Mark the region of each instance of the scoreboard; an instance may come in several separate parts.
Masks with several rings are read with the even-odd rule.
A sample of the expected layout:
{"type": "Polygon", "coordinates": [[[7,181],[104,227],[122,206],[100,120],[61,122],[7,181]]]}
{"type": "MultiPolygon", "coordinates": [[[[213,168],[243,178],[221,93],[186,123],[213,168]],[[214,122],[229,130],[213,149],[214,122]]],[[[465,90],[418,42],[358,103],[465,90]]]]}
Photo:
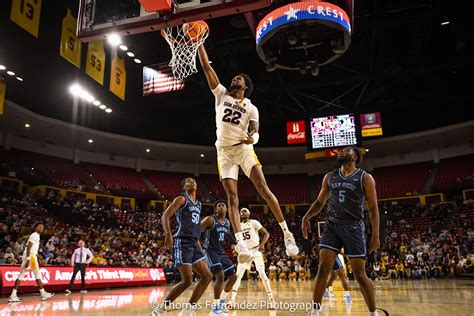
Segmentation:
{"type": "Polygon", "coordinates": [[[357,122],[356,124],[356,116],[352,114],[345,114],[343,115],[337,115],[310,119],[310,143],[311,149],[315,150],[324,149],[354,145],[360,145],[360,135],[357,122]]]}

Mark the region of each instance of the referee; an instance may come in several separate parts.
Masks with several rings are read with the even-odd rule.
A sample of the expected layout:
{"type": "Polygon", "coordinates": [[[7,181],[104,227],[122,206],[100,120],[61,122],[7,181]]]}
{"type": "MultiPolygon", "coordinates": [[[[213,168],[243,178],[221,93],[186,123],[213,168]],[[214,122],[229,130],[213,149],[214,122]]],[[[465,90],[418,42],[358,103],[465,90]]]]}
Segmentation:
{"type": "Polygon", "coordinates": [[[73,274],[69,284],[69,288],[66,291],[66,295],[71,294],[71,289],[74,283],[75,278],[78,272],[81,271],[81,293],[88,293],[85,289],[85,274],[86,268],[93,258],[91,251],[87,248],[84,247],[85,243],[84,241],[80,240],[78,243],[79,248],[76,249],[73,254],[71,260],[71,264],[74,268],[73,274]]]}

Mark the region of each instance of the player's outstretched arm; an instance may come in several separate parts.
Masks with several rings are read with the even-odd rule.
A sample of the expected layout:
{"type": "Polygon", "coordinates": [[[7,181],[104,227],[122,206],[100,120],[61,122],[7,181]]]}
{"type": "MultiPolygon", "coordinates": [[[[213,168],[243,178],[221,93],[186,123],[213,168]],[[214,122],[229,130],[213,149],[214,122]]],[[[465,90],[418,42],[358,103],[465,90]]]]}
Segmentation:
{"type": "Polygon", "coordinates": [[[199,59],[203,69],[209,85],[210,89],[213,90],[220,84],[218,77],[211,65],[210,65],[208,56],[204,46],[204,44],[203,44],[198,47],[198,53],[199,59]]]}
{"type": "Polygon", "coordinates": [[[201,230],[202,231],[204,231],[211,227],[213,224],[213,218],[211,216],[207,216],[202,220],[200,224],[201,230]]]}
{"type": "Polygon", "coordinates": [[[368,206],[368,212],[371,224],[372,230],[371,240],[369,246],[370,252],[376,251],[380,246],[379,231],[380,222],[379,211],[377,202],[377,198],[375,181],[371,175],[367,173],[364,174],[363,184],[368,206]]]}
{"type": "Polygon", "coordinates": [[[331,173],[327,173],[323,179],[321,189],[317,198],[312,204],[308,211],[304,216],[302,220],[301,228],[303,233],[303,237],[308,240],[308,233],[311,233],[310,219],[318,214],[322,209],[326,203],[328,199],[329,195],[329,190],[328,181],[331,173]]]}
{"type": "Polygon", "coordinates": [[[170,250],[171,250],[172,246],[172,234],[170,224],[170,220],[172,216],[176,213],[176,211],[185,205],[185,198],[182,196],[178,196],[180,197],[176,197],[173,201],[168,207],[163,214],[161,218],[162,222],[162,224],[165,234],[165,247],[170,250]]]}

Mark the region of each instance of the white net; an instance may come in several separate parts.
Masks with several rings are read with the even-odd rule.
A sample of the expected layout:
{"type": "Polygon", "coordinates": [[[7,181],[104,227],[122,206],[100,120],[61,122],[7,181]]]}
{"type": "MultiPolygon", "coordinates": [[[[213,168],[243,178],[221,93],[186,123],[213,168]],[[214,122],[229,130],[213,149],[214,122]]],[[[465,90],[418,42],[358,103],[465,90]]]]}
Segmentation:
{"type": "Polygon", "coordinates": [[[209,30],[206,23],[201,21],[197,24],[186,24],[170,27],[162,30],[161,33],[168,43],[172,52],[172,57],[168,65],[172,68],[173,76],[178,79],[183,79],[197,72],[196,65],[196,56],[198,47],[204,43],[209,34],[209,30]]]}

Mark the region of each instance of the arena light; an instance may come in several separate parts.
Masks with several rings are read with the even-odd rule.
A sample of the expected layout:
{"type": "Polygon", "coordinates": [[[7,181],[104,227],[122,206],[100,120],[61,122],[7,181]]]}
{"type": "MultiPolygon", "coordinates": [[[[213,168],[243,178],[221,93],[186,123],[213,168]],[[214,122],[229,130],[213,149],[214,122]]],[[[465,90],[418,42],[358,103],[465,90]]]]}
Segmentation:
{"type": "Polygon", "coordinates": [[[123,51],[127,51],[128,49],[129,48],[125,45],[120,45],[119,48],[123,51]]]}
{"type": "Polygon", "coordinates": [[[200,157],[203,158],[206,156],[203,154],[201,154],[200,157]]]}
{"type": "Polygon", "coordinates": [[[135,55],[134,53],[129,51],[128,53],[127,51],[127,55],[132,58],[136,56],[135,55]]]}
{"type": "Polygon", "coordinates": [[[95,100],[95,98],[87,91],[83,90],[79,95],[79,97],[85,100],[90,103],[94,102],[95,100]]]}
{"type": "Polygon", "coordinates": [[[101,103],[100,101],[96,100],[94,101],[93,102],[94,107],[95,106],[99,106],[101,103]]]}
{"type": "Polygon", "coordinates": [[[105,110],[107,107],[106,106],[102,104],[103,105],[101,105],[98,107],[102,110],[105,110]]]}
{"type": "Polygon", "coordinates": [[[88,143],[93,143],[94,142],[91,138],[90,140],[89,138],[88,143]]]}
{"type": "Polygon", "coordinates": [[[370,151],[367,147],[365,150],[365,152],[369,152],[370,151]]]}
{"type": "Polygon", "coordinates": [[[3,65],[0,65],[0,70],[4,70],[7,68],[3,65]]]}
{"type": "Polygon", "coordinates": [[[71,85],[69,89],[70,93],[76,96],[79,96],[82,91],[82,89],[79,84],[74,84],[72,85],[71,85]]]}
{"type": "Polygon", "coordinates": [[[147,153],[150,153],[151,151],[148,147],[146,150],[147,153]]]}
{"type": "Polygon", "coordinates": [[[19,81],[23,81],[23,78],[17,76],[16,79],[19,81]]]}
{"type": "Polygon", "coordinates": [[[141,62],[141,60],[137,58],[135,58],[134,61],[135,63],[140,64],[141,62]]]}
{"type": "Polygon", "coordinates": [[[106,108],[105,111],[107,113],[111,113],[112,111],[112,109],[108,108],[106,108]]]}
{"type": "Polygon", "coordinates": [[[16,74],[12,71],[7,71],[7,74],[11,76],[14,76],[16,74]]]}
{"type": "Polygon", "coordinates": [[[448,25],[451,23],[449,21],[445,21],[440,24],[443,26],[448,25]]]}
{"type": "Polygon", "coordinates": [[[25,128],[29,128],[32,126],[30,124],[26,123],[25,126],[25,128]]]}
{"type": "Polygon", "coordinates": [[[121,37],[119,35],[112,33],[114,34],[109,34],[107,37],[108,42],[113,46],[117,46],[121,44],[122,42],[121,37]]]}

